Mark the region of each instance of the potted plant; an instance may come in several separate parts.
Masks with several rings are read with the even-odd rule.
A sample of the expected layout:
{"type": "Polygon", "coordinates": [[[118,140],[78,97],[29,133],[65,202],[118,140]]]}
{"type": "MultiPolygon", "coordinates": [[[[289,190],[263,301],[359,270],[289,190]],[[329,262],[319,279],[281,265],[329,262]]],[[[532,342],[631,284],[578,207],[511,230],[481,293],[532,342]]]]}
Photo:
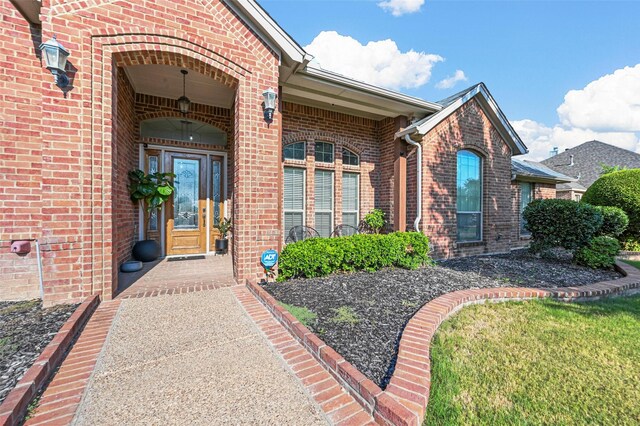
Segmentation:
{"type": "MultiPolygon", "coordinates": [[[[145,209],[145,221],[149,218],[151,213],[158,210],[169,198],[174,191],[173,180],[176,174],[170,173],[161,173],[159,172],[148,174],[141,170],[137,169],[129,172],[128,175],[130,181],[129,190],[131,199],[134,203],[143,202],[145,209]]],[[[134,258],[143,262],[149,262],[158,258],[161,254],[161,248],[158,243],[154,240],[147,239],[146,230],[145,228],[145,240],[139,241],[134,245],[132,253],[134,258]]]]}
{"type": "Polygon", "coordinates": [[[227,240],[228,233],[232,228],[232,223],[231,219],[224,218],[214,227],[220,231],[220,238],[215,240],[215,248],[217,253],[226,254],[228,251],[228,238],[227,240]]]}

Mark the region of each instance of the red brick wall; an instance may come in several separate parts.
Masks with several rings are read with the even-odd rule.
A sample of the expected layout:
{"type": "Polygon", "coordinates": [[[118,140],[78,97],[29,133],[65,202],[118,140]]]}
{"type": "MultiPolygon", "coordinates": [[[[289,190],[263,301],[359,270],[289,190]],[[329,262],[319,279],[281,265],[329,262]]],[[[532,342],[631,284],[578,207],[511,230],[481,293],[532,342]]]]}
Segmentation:
{"type": "Polygon", "coordinates": [[[479,105],[475,100],[471,100],[430,131],[423,139],[423,215],[420,229],[432,240],[435,258],[441,258],[507,251],[510,247],[512,231],[511,164],[511,151],[495,129],[479,105]],[[461,149],[471,150],[482,157],[483,187],[483,240],[479,243],[456,243],[456,199],[457,153],[461,149]]]}
{"type": "Polygon", "coordinates": [[[138,146],[138,123],[135,110],[135,92],[122,68],[118,68],[116,73],[114,90],[118,101],[114,103],[114,112],[115,120],[114,124],[113,151],[112,197],[114,226],[113,231],[114,259],[114,277],[117,277],[117,269],[119,265],[130,258],[132,246],[137,239],[138,219],[138,210],[136,206],[130,199],[128,188],[129,181],[128,176],[129,171],[138,168],[139,161],[138,146]]]}
{"type": "Polygon", "coordinates": [[[34,244],[32,253],[22,258],[10,253],[10,242],[14,239],[28,239],[37,238],[44,242],[42,236],[42,207],[41,203],[42,183],[41,91],[40,84],[41,79],[52,81],[51,75],[41,68],[38,47],[42,40],[39,28],[30,26],[9,0],[1,0],[0,5],[0,15],[3,21],[0,30],[0,111],[0,201],[0,300],[19,300],[39,297],[37,262],[34,244]]]}
{"type": "Polygon", "coordinates": [[[278,203],[280,114],[268,126],[262,118],[260,94],[265,88],[278,86],[278,57],[220,0],[204,3],[181,1],[159,3],[151,0],[98,3],[72,2],[58,0],[44,1],[41,10],[43,38],[57,37],[70,51],[69,65],[72,88],[66,95],[54,85],[52,75],[42,68],[34,52],[40,40],[32,39],[29,27],[7,0],[1,2],[3,21],[1,29],[4,78],[0,80],[0,113],[4,122],[2,146],[2,173],[12,178],[20,168],[26,184],[1,192],[3,241],[22,236],[40,236],[44,243],[45,302],[50,303],[78,300],[95,292],[111,297],[115,267],[113,252],[120,260],[124,248],[114,246],[114,215],[110,194],[118,195],[120,189],[115,187],[114,164],[121,160],[112,149],[117,130],[113,128],[116,67],[152,63],[165,64],[200,72],[237,91],[233,114],[235,137],[228,138],[234,143],[234,203],[242,213],[235,216],[234,248],[235,270],[238,278],[255,280],[260,276],[259,253],[280,241],[279,216],[277,210],[268,208],[278,203]],[[10,149],[27,149],[12,160],[10,149]],[[19,197],[21,206],[11,202],[19,197]],[[28,106],[16,108],[21,101],[28,106]]]}

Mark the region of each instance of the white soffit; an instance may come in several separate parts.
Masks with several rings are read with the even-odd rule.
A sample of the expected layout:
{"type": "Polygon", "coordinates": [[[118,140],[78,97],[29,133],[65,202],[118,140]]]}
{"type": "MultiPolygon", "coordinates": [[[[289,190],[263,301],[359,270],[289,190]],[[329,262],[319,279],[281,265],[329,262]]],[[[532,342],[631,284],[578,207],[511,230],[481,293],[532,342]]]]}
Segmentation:
{"type": "MultiPolygon", "coordinates": [[[[172,99],[177,99],[183,95],[183,81],[180,67],[150,64],[125,67],[125,71],[136,93],[151,95],[172,99]]],[[[190,71],[186,77],[186,96],[194,103],[202,104],[227,108],[231,108],[235,97],[235,91],[225,85],[194,71],[190,71]]]]}

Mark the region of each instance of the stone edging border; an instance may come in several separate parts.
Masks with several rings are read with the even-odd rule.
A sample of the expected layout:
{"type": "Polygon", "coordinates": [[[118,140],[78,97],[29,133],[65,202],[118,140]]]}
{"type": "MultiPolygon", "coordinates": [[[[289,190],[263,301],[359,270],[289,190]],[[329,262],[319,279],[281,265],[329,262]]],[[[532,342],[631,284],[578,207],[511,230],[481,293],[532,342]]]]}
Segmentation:
{"type": "Polygon", "coordinates": [[[37,359],[7,396],[0,407],[0,425],[6,426],[19,424],[25,416],[29,405],[42,386],[52,377],[79,333],[100,303],[100,296],[96,294],[88,298],[81,304],[76,309],[45,348],[37,359]]]}
{"type": "Polygon", "coordinates": [[[486,301],[497,302],[512,300],[525,300],[548,297],[564,301],[593,300],[612,295],[640,293],[640,270],[617,261],[615,268],[625,276],[617,280],[605,281],[578,287],[566,287],[551,289],[513,288],[497,288],[462,290],[443,295],[425,304],[408,322],[401,336],[395,370],[385,392],[298,321],[265,290],[257,284],[247,282],[247,287],[269,310],[274,316],[365,409],[372,414],[376,422],[383,425],[421,425],[424,419],[430,391],[430,348],[431,340],[439,326],[450,316],[467,305],[481,303],[486,301]]]}

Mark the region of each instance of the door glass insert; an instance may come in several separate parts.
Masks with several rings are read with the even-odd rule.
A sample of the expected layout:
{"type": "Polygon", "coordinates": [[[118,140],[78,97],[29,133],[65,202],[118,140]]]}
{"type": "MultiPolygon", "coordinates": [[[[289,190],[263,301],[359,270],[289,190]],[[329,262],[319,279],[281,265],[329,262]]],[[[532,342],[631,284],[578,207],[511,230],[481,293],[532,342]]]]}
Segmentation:
{"type": "Polygon", "coordinates": [[[221,217],[220,202],[221,204],[221,179],[222,165],[220,161],[214,160],[213,163],[213,192],[212,196],[213,202],[213,226],[214,226],[220,223],[221,217]]]}
{"type": "Polygon", "coordinates": [[[197,229],[199,225],[199,189],[200,185],[199,178],[199,173],[200,165],[198,160],[174,158],[173,163],[173,170],[176,175],[175,182],[174,205],[174,229],[197,229]]]}
{"type": "MultiPolygon", "coordinates": [[[[149,231],[158,231],[158,210],[154,210],[150,212],[148,226],[149,231]]],[[[148,174],[158,173],[158,156],[154,155],[148,157],[148,174]]]]}

